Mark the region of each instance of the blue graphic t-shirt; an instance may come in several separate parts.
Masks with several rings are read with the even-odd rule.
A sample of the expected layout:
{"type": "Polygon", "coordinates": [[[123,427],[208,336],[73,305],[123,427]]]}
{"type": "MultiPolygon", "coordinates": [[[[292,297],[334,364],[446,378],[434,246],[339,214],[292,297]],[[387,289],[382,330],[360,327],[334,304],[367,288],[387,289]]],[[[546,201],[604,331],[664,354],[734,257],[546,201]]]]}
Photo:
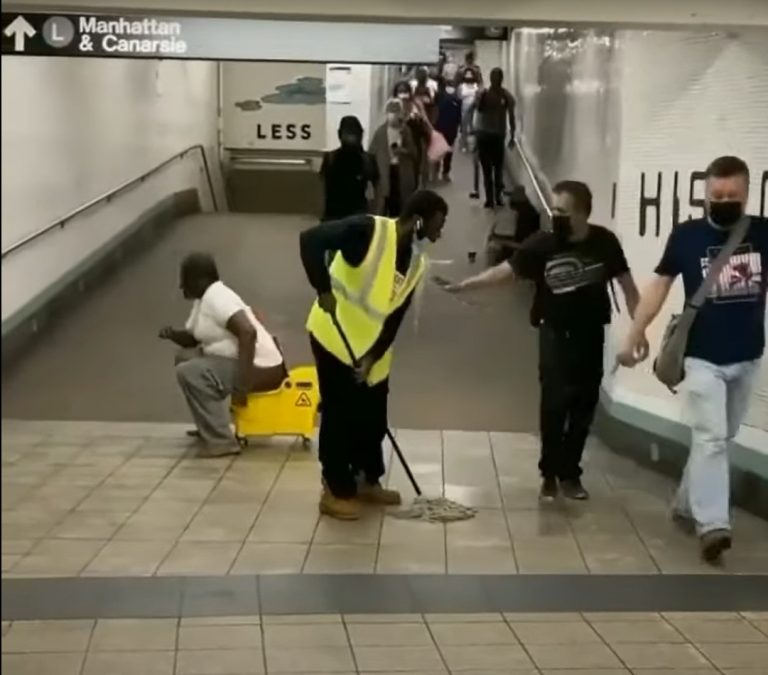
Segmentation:
{"type": "MultiPolygon", "coordinates": [[[[764,351],[765,333],[766,284],[768,280],[768,220],[753,217],[748,231],[742,243],[724,267],[707,300],[699,311],[691,331],[686,355],[718,365],[724,365],[759,359],[764,351]]],[[[706,218],[681,223],[674,228],[668,240],[664,254],[655,271],[661,275],[673,277],[682,274],[686,300],[690,299],[699,287],[711,263],[715,259],[728,238],[728,232],[713,226],[706,218]]]]}

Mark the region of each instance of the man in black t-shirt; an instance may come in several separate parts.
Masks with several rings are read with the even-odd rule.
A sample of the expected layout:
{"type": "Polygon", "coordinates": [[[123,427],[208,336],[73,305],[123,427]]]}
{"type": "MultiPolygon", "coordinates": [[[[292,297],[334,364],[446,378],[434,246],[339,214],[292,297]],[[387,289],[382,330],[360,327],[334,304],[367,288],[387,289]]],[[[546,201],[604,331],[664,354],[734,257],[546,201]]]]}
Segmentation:
{"type": "Polygon", "coordinates": [[[528,238],[516,254],[506,261],[462,282],[445,287],[452,293],[485,287],[508,279],[521,278],[535,282],[535,293],[531,314],[532,324],[539,329],[539,371],[541,387],[540,423],[541,455],[539,466],[543,479],[540,497],[542,501],[553,501],[560,489],[570,499],[587,499],[589,495],[581,483],[581,459],[599,398],[599,390],[603,374],[604,327],[611,321],[611,302],[607,286],[616,278],[622,288],[631,317],[638,302],[638,292],[619,241],[609,229],[588,223],[592,208],[592,195],[586,184],[576,181],[564,181],[555,185],[551,232],[541,232],[528,238]]]}
{"type": "Polygon", "coordinates": [[[357,214],[365,214],[369,209],[366,193],[369,185],[375,185],[378,180],[378,172],[374,158],[362,148],[364,129],[356,116],[346,116],[341,119],[338,131],[340,147],[334,151],[325,153],[320,171],[320,175],[324,184],[324,202],[323,221],[334,220],[357,214]]]}

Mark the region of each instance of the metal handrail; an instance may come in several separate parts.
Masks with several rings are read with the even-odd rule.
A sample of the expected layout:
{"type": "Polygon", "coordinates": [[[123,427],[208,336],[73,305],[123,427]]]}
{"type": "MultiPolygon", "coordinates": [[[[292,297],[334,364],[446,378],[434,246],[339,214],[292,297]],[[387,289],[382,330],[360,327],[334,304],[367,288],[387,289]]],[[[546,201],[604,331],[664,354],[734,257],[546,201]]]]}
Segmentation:
{"type": "Polygon", "coordinates": [[[204,146],[200,144],[195,144],[175,154],[136,178],[127,181],[107,192],[83,204],[59,219],[19,240],[2,251],[1,258],[3,259],[41,237],[57,229],[62,228],[70,221],[103,202],[109,202],[119,194],[136,186],[143,183],[150,177],[175,161],[183,158],[190,153],[196,150],[200,152],[214,210],[218,210],[218,204],[208,161],[204,146]]]}
{"type": "Polygon", "coordinates": [[[514,142],[523,163],[525,169],[537,193],[538,198],[546,212],[548,217],[551,218],[552,212],[549,203],[540,186],[538,177],[536,175],[527,157],[522,141],[522,137],[518,135],[514,142]]]}

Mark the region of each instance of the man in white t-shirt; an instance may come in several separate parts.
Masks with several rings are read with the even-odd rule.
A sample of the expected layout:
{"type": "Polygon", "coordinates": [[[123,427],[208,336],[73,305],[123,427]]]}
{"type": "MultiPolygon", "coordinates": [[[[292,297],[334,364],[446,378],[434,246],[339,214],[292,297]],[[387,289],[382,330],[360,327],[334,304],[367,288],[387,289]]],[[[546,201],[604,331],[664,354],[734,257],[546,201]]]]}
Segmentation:
{"type": "Polygon", "coordinates": [[[183,349],[177,357],[176,374],[197,428],[195,434],[206,445],[205,456],[222,456],[240,452],[231,428],[228,398],[238,405],[245,405],[248,394],[255,391],[268,391],[278,388],[286,376],[284,359],[274,339],[255,316],[252,310],[235,292],[220,281],[216,265],[210,254],[196,253],[186,257],[181,264],[181,287],[185,298],[193,300],[193,308],[183,330],[165,328],[160,331],[160,338],[172,341],[183,349]]]}

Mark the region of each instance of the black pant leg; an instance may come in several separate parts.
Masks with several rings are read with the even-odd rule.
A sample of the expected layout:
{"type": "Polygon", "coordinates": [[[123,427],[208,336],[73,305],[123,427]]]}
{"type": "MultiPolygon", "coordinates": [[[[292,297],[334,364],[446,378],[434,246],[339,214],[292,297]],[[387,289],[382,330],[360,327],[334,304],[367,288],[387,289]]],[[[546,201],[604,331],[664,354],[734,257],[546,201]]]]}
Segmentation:
{"type": "Polygon", "coordinates": [[[400,170],[399,165],[394,164],[390,166],[390,181],[389,194],[386,200],[385,209],[386,211],[385,215],[394,218],[399,217],[402,207],[400,179],[400,170]]]}
{"type": "Polygon", "coordinates": [[[453,152],[449,151],[443,158],[442,167],[442,172],[445,177],[449,176],[451,172],[452,166],[453,152]]]}
{"type": "Polygon", "coordinates": [[[563,459],[559,477],[563,480],[571,480],[579,478],[582,474],[581,461],[599,400],[599,395],[603,372],[604,328],[601,326],[588,328],[574,332],[571,339],[571,369],[573,382],[571,399],[569,403],[568,420],[563,447],[563,459]]]}
{"type": "Polygon", "coordinates": [[[371,387],[362,387],[359,400],[361,404],[358,408],[360,431],[358,446],[354,449],[353,462],[353,470],[356,475],[362,474],[366,482],[372,485],[378,483],[385,472],[385,467],[383,449],[383,442],[388,424],[387,411],[389,387],[387,379],[371,387]]]}
{"type": "Polygon", "coordinates": [[[562,458],[570,395],[562,352],[565,336],[546,326],[540,326],[539,331],[539,368],[540,390],[540,429],[541,451],[539,469],[544,478],[553,478],[559,475],[562,458]]]}
{"type": "Polygon", "coordinates": [[[493,146],[492,139],[488,134],[478,133],[477,138],[477,144],[478,156],[482,172],[486,201],[488,203],[493,203],[495,195],[494,189],[493,170],[493,146]]]}
{"type": "Polygon", "coordinates": [[[504,158],[505,154],[504,147],[504,139],[501,135],[494,138],[493,157],[494,185],[494,196],[497,201],[501,200],[504,188],[504,158]]]}
{"type": "Polygon", "coordinates": [[[359,387],[354,378],[353,370],[327,351],[310,335],[310,341],[318,372],[320,394],[322,402],[322,410],[319,437],[319,457],[322,467],[322,474],[328,488],[334,496],[341,498],[350,498],[356,494],[356,486],[350,463],[356,436],[349,427],[349,421],[356,418],[356,394],[359,387]]]}

